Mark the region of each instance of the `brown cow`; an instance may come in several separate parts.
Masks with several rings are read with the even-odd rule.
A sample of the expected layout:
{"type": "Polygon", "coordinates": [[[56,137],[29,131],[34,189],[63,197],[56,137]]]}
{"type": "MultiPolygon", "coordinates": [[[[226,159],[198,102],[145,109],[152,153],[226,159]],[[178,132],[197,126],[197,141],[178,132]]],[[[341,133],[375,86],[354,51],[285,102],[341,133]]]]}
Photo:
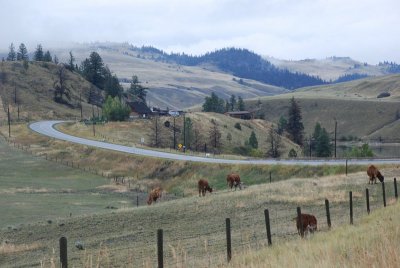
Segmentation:
{"type": "Polygon", "coordinates": [[[200,179],[198,182],[199,197],[200,195],[205,196],[207,190],[208,191],[209,191],[211,194],[213,190],[209,185],[208,181],[204,179],[200,179]]]}
{"type": "Polygon", "coordinates": [[[156,202],[157,200],[157,199],[161,198],[162,194],[162,189],[159,187],[156,188],[151,190],[151,191],[148,196],[147,204],[150,205],[153,203],[151,202],[156,202]]]}
{"type": "Polygon", "coordinates": [[[242,185],[239,174],[233,173],[232,173],[226,176],[228,177],[226,178],[228,186],[229,186],[231,190],[234,185],[235,188],[235,192],[237,187],[239,187],[240,191],[242,189],[242,185]]]}
{"type": "MultiPolygon", "coordinates": [[[[312,233],[317,230],[317,220],[315,216],[310,214],[303,214],[302,212],[301,217],[301,221],[303,228],[304,234],[308,233],[312,233]]],[[[296,225],[298,232],[299,235],[301,235],[300,222],[298,217],[296,217],[292,220],[296,220],[296,225]]]]}
{"type": "Polygon", "coordinates": [[[367,170],[367,174],[369,178],[368,184],[373,184],[375,181],[375,185],[377,183],[376,180],[377,177],[381,183],[382,182],[384,181],[384,177],[380,172],[374,165],[370,165],[367,170]]]}

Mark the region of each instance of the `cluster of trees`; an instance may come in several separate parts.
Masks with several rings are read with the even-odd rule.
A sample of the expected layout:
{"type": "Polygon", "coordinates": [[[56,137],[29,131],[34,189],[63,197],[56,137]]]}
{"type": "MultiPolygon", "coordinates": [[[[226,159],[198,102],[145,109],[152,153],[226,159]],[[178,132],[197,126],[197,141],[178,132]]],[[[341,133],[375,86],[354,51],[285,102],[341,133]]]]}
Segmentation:
{"type": "Polygon", "coordinates": [[[383,62],[381,62],[377,65],[381,66],[385,66],[387,71],[390,73],[400,73],[400,65],[395,62],[391,62],[385,61],[383,62]]]}
{"type": "MultiPolygon", "coordinates": [[[[9,47],[9,52],[6,59],[8,61],[29,61],[29,58],[28,51],[24,43],[20,44],[17,51],[16,51],[13,43],[11,43],[9,47]]],[[[58,60],[57,56],[52,57],[50,52],[48,49],[45,53],[41,44],[39,44],[33,54],[33,61],[52,62],[58,64],[58,60]]]]}
{"type": "Polygon", "coordinates": [[[202,107],[204,112],[210,112],[223,113],[231,111],[245,111],[245,104],[241,96],[240,96],[236,99],[236,95],[231,95],[230,99],[229,100],[225,100],[221,98],[220,98],[213,92],[212,92],[210,97],[205,97],[205,102],[204,102],[202,107]]]}
{"type": "Polygon", "coordinates": [[[200,65],[206,63],[211,63],[215,65],[223,71],[231,73],[236,76],[249,79],[260,81],[265,83],[290,89],[294,89],[306,86],[310,86],[323,84],[327,83],[318,77],[296,72],[294,73],[287,70],[278,68],[268,61],[264,59],[259,55],[246,49],[228,48],[221,49],[201,56],[194,56],[181,53],[175,54],[173,53],[169,54],[151,47],[144,47],[142,51],[150,51],[159,54],[159,58],[165,61],[171,62],[175,62],[182,65],[191,66],[200,65]]]}
{"type": "Polygon", "coordinates": [[[102,114],[105,119],[112,121],[122,121],[128,118],[129,117],[130,109],[127,105],[122,102],[117,96],[113,97],[112,96],[108,96],[102,108],[102,114]]]}
{"type": "Polygon", "coordinates": [[[346,82],[350,81],[365,78],[369,76],[367,74],[363,74],[355,73],[353,74],[346,74],[341,76],[337,79],[333,81],[333,83],[337,83],[346,82]]]}

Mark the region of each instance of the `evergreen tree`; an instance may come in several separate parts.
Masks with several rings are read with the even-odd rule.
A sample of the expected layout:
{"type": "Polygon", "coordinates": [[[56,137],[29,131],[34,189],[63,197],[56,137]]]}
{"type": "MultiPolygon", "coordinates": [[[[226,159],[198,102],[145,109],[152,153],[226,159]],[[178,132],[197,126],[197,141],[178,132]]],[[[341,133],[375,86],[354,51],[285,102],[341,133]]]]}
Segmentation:
{"type": "Polygon", "coordinates": [[[235,95],[232,94],[230,98],[230,110],[233,111],[235,110],[237,103],[235,95]]]}
{"type": "Polygon", "coordinates": [[[43,51],[42,46],[43,45],[39,44],[36,49],[34,53],[34,57],[33,60],[36,61],[43,61],[44,55],[43,51]]]}
{"type": "Polygon", "coordinates": [[[241,111],[245,111],[245,105],[243,100],[241,96],[239,96],[238,99],[238,104],[237,102],[238,110],[241,111]]]}
{"type": "Polygon", "coordinates": [[[69,59],[67,67],[72,73],[75,69],[74,65],[75,59],[72,53],[72,51],[70,51],[69,54],[69,59]]]}
{"type": "Polygon", "coordinates": [[[116,97],[121,98],[121,97],[123,90],[122,86],[120,84],[118,79],[116,75],[112,75],[111,71],[110,71],[107,66],[105,69],[105,84],[104,89],[106,93],[107,96],[116,97]]]}
{"type": "Polygon", "coordinates": [[[331,156],[332,152],[332,150],[328,133],[327,133],[326,129],[321,127],[320,123],[316,123],[314,130],[313,137],[314,142],[311,147],[312,147],[315,153],[315,156],[320,157],[327,157],[331,156]]]}
{"type": "Polygon", "coordinates": [[[290,135],[291,140],[297,144],[301,146],[303,145],[303,133],[304,127],[302,122],[302,118],[301,111],[300,107],[293,97],[292,98],[290,104],[288,115],[287,131],[290,135]]]}
{"type": "MultiPolygon", "coordinates": [[[[96,52],[92,52],[89,57],[90,58],[85,59],[81,64],[81,72],[84,77],[90,82],[96,86],[101,89],[104,89],[104,79],[105,81],[104,72],[104,64],[102,59],[98,53],[96,52]]],[[[69,68],[70,70],[73,65],[73,57],[71,52],[70,54],[70,60],[68,66],[68,70],[69,68]]]]}
{"type": "Polygon", "coordinates": [[[16,59],[16,55],[15,48],[12,42],[9,48],[9,52],[7,57],[7,61],[15,61],[16,59]]]}
{"type": "Polygon", "coordinates": [[[141,83],[136,75],[133,75],[132,77],[132,81],[130,85],[130,87],[127,92],[128,93],[128,97],[134,100],[136,100],[145,103],[146,101],[147,90],[148,88],[142,86],[141,83]]]}
{"type": "Polygon", "coordinates": [[[252,131],[250,136],[249,139],[248,143],[252,148],[257,149],[258,147],[258,141],[257,139],[254,131],[252,131]]]}
{"type": "Polygon", "coordinates": [[[52,62],[52,58],[51,54],[49,50],[47,50],[44,55],[43,57],[43,61],[48,62],[52,62]]]}
{"type": "Polygon", "coordinates": [[[54,54],[53,60],[54,64],[58,65],[59,61],[58,57],[55,55],[54,54]]]}
{"type": "Polygon", "coordinates": [[[282,135],[283,131],[287,128],[287,122],[286,118],[285,118],[282,116],[281,116],[278,123],[278,131],[277,129],[278,134],[282,135]]]}
{"type": "Polygon", "coordinates": [[[204,140],[203,131],[197,127],[194,127],[193,134],[193,142],[194,150],[197,151],[201,150],[203,145],[204,145],[204,140]]]}
{"type": "Polygon", "coordinates": [[[225,108],[224,105],[224,100],[219,98],[214,92],[212,92],[211,97],[207,97],[205,98],[205,102],[203,105],[203,111],[205,112],[209,112],[224,113],[225,108]]]}
{"type": "Polygon", "coordinates": [[[27,61],[29,60],[28,53],[26,46],[22,43],[21,43],[19,47],[19,49],[17,55],[17,60],[27,61]]]}

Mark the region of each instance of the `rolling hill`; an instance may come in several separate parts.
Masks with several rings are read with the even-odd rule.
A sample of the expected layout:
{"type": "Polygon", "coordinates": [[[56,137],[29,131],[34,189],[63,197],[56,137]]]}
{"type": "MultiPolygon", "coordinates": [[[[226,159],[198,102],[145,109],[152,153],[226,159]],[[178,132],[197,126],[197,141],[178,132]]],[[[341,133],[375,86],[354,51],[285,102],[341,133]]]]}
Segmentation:
{"type": "MultiPolygon", "coordinates": [[[[400,75],[391,75],[379,77],[362,79],[344,83],[305,88],[299,90],[288,94],[284,94],[277,96],[260,98],[262,103],[261,108],[265,115],[266,120],[277,123],[281,115],[287,118],[287,112],[289,105],[289,100],[293,97],[298,101],[301,106],[306,137],[312,134],[315,124],[319,121],[333,136],[334,124],[335,118],[338,123],[338,138],[343,137],[353,136],[366,139],[375,138],[381,136],[386,139],[392,139],[398,137],[397,131],[399,122],[400,75]],[[389,93],[390,96],[382,98],[377,98],[380,93],[389,93]]],[[[258,104],[258,99],[246,102],[251,107],[256,107],[258,104]]]]}

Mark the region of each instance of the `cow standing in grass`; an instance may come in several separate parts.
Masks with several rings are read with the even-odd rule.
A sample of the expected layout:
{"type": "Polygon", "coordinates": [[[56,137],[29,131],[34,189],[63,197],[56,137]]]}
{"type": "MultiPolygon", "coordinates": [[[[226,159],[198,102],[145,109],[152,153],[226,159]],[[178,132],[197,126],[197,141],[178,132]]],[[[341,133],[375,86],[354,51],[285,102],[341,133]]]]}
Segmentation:
{"type": "Polygon", "coordinates": [[[384,181],[384,177],[380,172],[374,165],[370,165],[367,170],[367,174],[369,178],[368,183],[369,184],[377,183],[376,180],[377,177],[381,183],[382,182],[384,181]]]}
{"type": "Polygon", "coordinates": [[[239,187],[240,191],[242,189],[242,185],[241,180],[239,174],[233,173],[230,174],[226,176],[228,177],[226,178],[228,186],[232,189],[234,185],[236,192],[236,188],[239,187]]]}
{"type": "Polygon", "coordinates": [[[208,191],[209,191],[211,194],[213,190],[209,185],[208,181],[204,179],[200,179],[198,182],[199,197],[200,196],[205,196],[207,190],[208,191]]]}
{"type": "Polygon", "coordinates": [[[151,191],[148,196],[147,204],[149,205],[153,204],[152,203],[157,201],[157,199],[161,198],[162,194],[162,189],[159,187],[156,188],[151,190],[151,191]]]}
{"type": "Polygon", "coordinates": [[[292,220],[296,220],[296,225],[298,232],[299,235],[301,235],[301,226],[302,226],[304,234],[308,233],[312,233],[317,230],[317,220],[315,216],[310,214],[303,214],[302,212],[301,217],[301,225],[300,222],[300,218],[298,217],[296,217],[292,220]]]}

